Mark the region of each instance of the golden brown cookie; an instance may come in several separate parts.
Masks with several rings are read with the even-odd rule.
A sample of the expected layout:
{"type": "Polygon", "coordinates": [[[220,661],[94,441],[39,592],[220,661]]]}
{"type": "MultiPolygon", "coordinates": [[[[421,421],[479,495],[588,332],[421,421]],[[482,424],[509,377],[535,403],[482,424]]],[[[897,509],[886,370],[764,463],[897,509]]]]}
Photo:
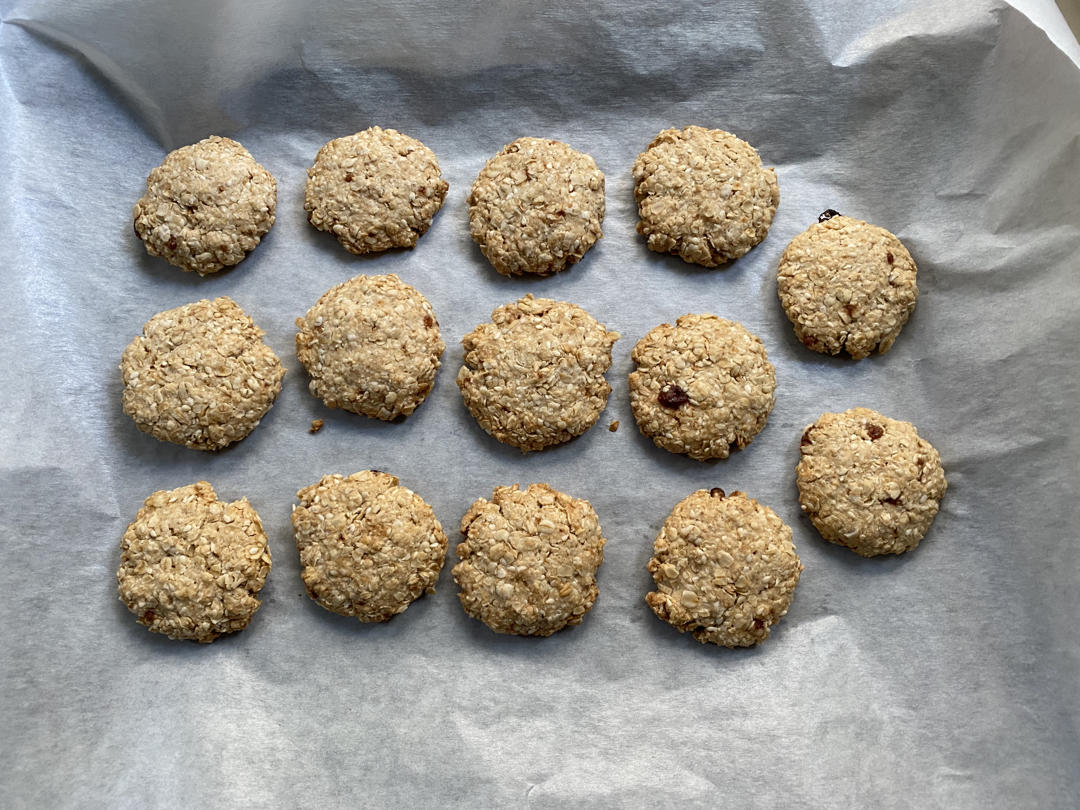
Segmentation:
{"type": "Polygon", "coordinates": [[[392,129],[383,129],[376,126],[352,135],[332,140],[322,147],[308,173],[305,195],[305,209],[310,223],[318,229],[332,233],[347,251],[356,255],[414,246],[427,230],[443,203],[448,188],[434,153],[419,141],[392,129]]]}
{"type": "Polygon", "coordinates": [[[404,610],[423,593],[433,593],[449,543],[431,508],[415,493],[400,484],[396,477],[379,471],[363,471],[349,476],[327,475],[315,484],[300,490],[291,518],[302,568],[302,577],[310,597],[327,610],[367,622],[386,621],[404,610]]]}
{"type": "Polygon", "coordinates": [[[508,276],[527,274],[545,275],[555,273],[580,260],[602,235],[601,225],[605,215],[604,176],[591,157],[556,140],[526,137],[513,141],[489,161],[476,179],[468,198],[471,236],[497,271],[508,276]]]}
{"type": "Polygon", "coordinates": [[[480,497],[462,518],[461,531],[466,540],[456,548],[460,561],[453,569],[453,577],[461,589],[459,596],[465,612],[497,632],[530,636],[549,636],[565,627],[579,624],[597,598],[596,573],[603,560],[604,537],[591,503],[557,491],[545,484],[533,484],[523,491],[517,485],[495,488],[491,501],[480,497]]]}
{"type": "Polygon", "coordinates": [[[174,150],[147,176],[147,193],[136,203],[133,212],[135,233],[143,240],[147,253],[165,258],[168,262],[184,270],[206,275],[237,264],[258,245],[275,221],[276,201],[276,180],[241,144],[227,138],[212,136],[197,143],[174,150]]]}
{"type": "Polygon", "coordinates": [[[937,514],[947,485],[939,454],[931,444],[919,436],[913,424],[892,419],[868,408],[856,408],[840,413],[826,413],[804,431],[801,441],[801,458],[796,468],[800,505],[826,541],[846,546],[864,557],[902,553],[918,546],[937,514]]]}
{"type": "Polygon", "coordinates": [[[331,289],[309,310],[304,318],[297,319],[297,355],[311,377],[309,387],[312,394],[322,399],[328,407],[338,408],[384,420],[391,420],[412,413],[430,393],[445,347],[440,335],[439,325],[431,305],[419,291],[392,275],[359,275],[331,289]]]}
{"type": "Polygon", "coordinates": [[[778,268],[778,296],[799,340],[812,350],[833,355],[845,351],[857,360],[866,357],[876,351],[883,353],[890,349],[915,307],[918,295],[916,266],[910,254],[898,238],[884,229],[856,219],[840,215],[830,209],[821,215],[818,222],[793,239],[784,252],[778,268]]]}
{"type": "Polygon", "coordinates": [[[142,334],[125,348],[120,366],[124,384],[122,404],[124,413],[131,417],[139,429],[159,439],[203,450],[217,450],[245,438],[268,412],[279,393],[285,371],[276,355],[262,340],[263,333],[233,300],[224,296],[211,301],[205,299],[157,314],[144,325],[142,334]]]}
{"type": "Polygon", "coordinates": [[[645,236],[649,250],[677,255],[687,262],[713,268],[741,257],[765,238],[779,202],[779,192],[774,169],[765,169],[755,148],[731,133],[694,126],[681,129],[668,129],[661,132],[635,161],[633,173],[640,220],[636,231],[645,236]]]}
{"type": "Polygon", "coordinates": [[[655,542],[648,568],[658,587],[645,598],[656,615],[682,632],[690,631],[698,641],[729,647],[751,646],[767,639],[771,627],[786,615],[803,568],[793,544],[791,529],[768,507],[736,490],[727,497],[722,489],[697,490],[677,505],[665,522],[655,542]]]}
{"type": "Polygon", "coordinates": [[[222,635],[244,629],[260,605],[258,595],[271,568],[271,556],[259,517],[246,498],[231,503],[219,501],[211,485],[203,480],[194,484],[151,494],[125,532],[121,544],[121,564],[117,574],[119,596],[126,606],[152,631],[174,638],[210,642],[222,635]]]}

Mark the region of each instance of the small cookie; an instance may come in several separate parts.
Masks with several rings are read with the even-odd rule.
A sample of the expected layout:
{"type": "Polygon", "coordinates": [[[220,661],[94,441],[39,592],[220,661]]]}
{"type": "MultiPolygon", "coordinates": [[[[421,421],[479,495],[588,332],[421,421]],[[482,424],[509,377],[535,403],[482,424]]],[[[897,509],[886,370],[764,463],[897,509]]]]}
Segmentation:
{"type": "Polygon", "coordinates": [[[699,642],[729,647],[751,646],[767,639],[771,627],[786,614],[803,568],[792,542],[792,531],[772,510],[736,490],[727,497],[722,489],[697,490],[677,505],[665,522],[655,542],[648,568],[658,588],[645,598],[657,616],[682,632],[689,630],[699,642]]]}
{"type": "Polygon", "coordinates": [[[899,239],[884,229],[830,210],[819,216],[819,221],[794,238],[783,253],[778,270],[778,296],[799,340],[814,351],[834,355],[846,350],[855,360],[867,357],[875,351],[883,353],[890,349],[915,307],[918,296],[915,262],[899,239]]]}
{"type": "Polygon", "coordinates": [[[728,132],[689,126],[682,130],[668,129],[661,132],[635,161],[633,173],[640,220],[636,230],[647,238],[648,248],[657,252],[678,254],[684,261],[708,267],[715,267],[741,257],[765,238],[779,202],[779,191],[774,169],[765,169],[758,154],[752,146],[728,132]]]}
{"type": "Polygon", "coordinates": [[[602,562],[605,539],[590,502],[567,495],[544,484],[530,484],[525,491],[517,485],[495,488],[491,502],[480,497],[463,516],[460,529],[466,540],[456,547],[460,561],[451,572],[460,589],[459,597],[465,612],[498,633],[546,637],[568,626],[578,625],[597,599],[596,573],[602,562]]]}
{"type": "Polygon", "coordinates": [[[669,452],[684,453],[697,460],[727,458],[732,447],[742,449],[762,430],[775,403],[776,378],[762,342],[740,324],[710,314],[688,314],[677,319],[675,327],[665,323],[651,330],[636,345],[631,355],[638,368],[628,376],[633,413],[642,433],[669,452]]]}
{"type": "Polygon", "coordinates": [[[497,271],[508,276],[527,274],[545,275],[555,273],[579,261],[602,235],[601,224],[605,215],[604,176],[591,157],[556,140],[526,137],[514,141],[489,160],[476,179],[468,198],[471,236],[497,271]]]}
{"type": "Polygon", "coordinates": [[[445,559],[448,541],[430,506],[414,492],[399,484],[397,477],[378,471],[363,471],[346,477],[328,474],[315,484],[297,492],[300,504],[293,509],[291,520],[302,567],[301,575],[310,597],[327,610],[367,622],[383,622],[402,612],[423,593],[432,593],[445,559]]]}
{"type": "Polygon", "coordinates": [[[146,183],[148,192],[133,206],[134,228],[149,254],[161,257],[181,269],[207,275],[237,264],[256,247],[275,222],[277,181],[239,142],[224,137],[212,136],[199,142],[170,152],[161,164],[150,172],[146,183]]]}
{"type": "Polygon", "coordinates": [[[219,501],[212,485],[203,481],[169,491],[157,491],[148,497],[121,541],[121,564],[117,574],[119,597],[143,625],[172,639],[187,639],[205,643],[245,628],[260,605],[258,595],[271,568],[271,555],[259,516],[245,498],[230,503],[219,501]]]}
{"type": "Polygon", "coordinates": [[[414,288],[392,275],[359,275],[327,291],[304,317],[297,319],[296,354],[311,376],[309,390],[331,408],[339,408],[386,421],[412,413],[431,391],[444,347],[435,313],[426,298],[414,288]]]}
{"type": "Polygon", "coordinates": [[[125,349],[120,367],[124,381],[123,412],[132,418],[140,430],[162,440],[202,450],[217,450],[245,438],[268,412],[279,393],[285,371],[277,356],[261,339],[264,334],[231,298],[222,297],[211,300],[205,299],[157,314],[144,325],[142,335],[134,339],[125,349]]]}
{"type": "Polygon", "coordinates": [[[947,485],[939,454],[931,444],[920,437],[912,424],[891,419],[867,408],[856,408],[840,413],[825,413],[802,434],[801,457],[796,469],[800,505],[826,541],[846,546],[864,557],[907,552],[917,546],[934,520],[947,485]]]}
{"type": "Polygon", "coordinates": [[[352,135],[332,140],[322,147],[308,173],[304,206],[310,223],[318,229],[332,233],[346,250],[355,254],[373,253],[395,248],[412,248],[427,230],[443,203],[448,188],[434,153],[419,141],[394,130],[376,126],[352,135]]]}
{"type": "Polygon", "coordinates": [[[481,324],[463,338],[464,363],[456,379],[467,408],[483,429],[500,441],[528,452],[569,441],[591,427],[604,409],[611,387],[603,376],[612,363],[611,349],[620,334],[608,330],[577,305],[546,299],[537,299],[531,295],[493,310],[491,323],[481,324]]]}

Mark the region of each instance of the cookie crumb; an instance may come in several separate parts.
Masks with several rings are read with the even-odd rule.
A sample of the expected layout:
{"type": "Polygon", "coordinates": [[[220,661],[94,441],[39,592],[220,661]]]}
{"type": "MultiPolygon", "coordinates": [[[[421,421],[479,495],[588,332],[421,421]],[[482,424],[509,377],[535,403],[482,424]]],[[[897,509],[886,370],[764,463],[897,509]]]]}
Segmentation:
{"type": "Polygon", "coordinates": [[[611,432],[616,432],[619,427],[619,420],[614,420],[609,424],[608,429],[611,432]]]}
{"type": "Polygon", "coordinates": [[[312,420],[311,425],[308,432],[312,434],[318,433],[322,429],[324,425],[324,420],[320,419],[312,420]]]}

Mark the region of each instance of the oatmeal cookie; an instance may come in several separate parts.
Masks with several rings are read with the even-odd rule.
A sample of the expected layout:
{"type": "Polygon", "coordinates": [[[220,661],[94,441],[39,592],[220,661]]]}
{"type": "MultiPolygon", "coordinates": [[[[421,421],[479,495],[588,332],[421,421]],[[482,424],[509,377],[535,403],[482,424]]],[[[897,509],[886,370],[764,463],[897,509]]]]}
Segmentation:
{"type": "Polygon", "coordinates": [[[339,408],[386,421],[412,413],[431,391],[444,347],[435,313],[426,298],[414,288],[391,275],[359,275],[329,290],[296,324],[299,330],[296,337],[297,355],[311,377],[309,390],[331,408],[339,408]]]}
{"type": "Polygon", "coordinates": [[[125,532],[121,544],[121,564],[117,574],[119,597],[143,625],[170,638],[210,642],[222,635],[244,629],[260,605],[258,595],[271,568],[271,556],[259,517],[246,498],[231,503],[219,501],[211,484],[203,481],[169,491],[158,491],[149,496],[125,532]]]}
{"type": "Polygon", "coordinates": [[[181,269],[207,275],[237,264],[258,245],[275,221],[276,201],[276,180],[239,142],[224,137],[212,136],[197,143],[174,150],[147,176],[147,193],[133,206],[134,228],[149,254],[163,258],[181,269]]]}
{"type": "Polygon", "coordinates": [[[456,548],[461,561],[453,568],[453,577],[461,589],[459,598],[466,613],[499,633],[532,636],[548,636],[568,626],[579,625],[597,598],[596,573],[603,560],[604,541],[595,511],[588,501],[566,495],[544,484],[532,484],[522,491],[518,485],[495,488],[491,501],[480,497],[463,516],[460,529],[466,540],[456,548]]]}
{"type": "Polygon", "coordinates": [[[936,516],[947,485],[939,454],[931,444],[920,437],[912,423],[894,420],[868,408],[856,408],[840,413],[825,413],[804,432],[801,441],[801,458],[796,468],[800,505],[826,541],[846,546],[864,557],[907,552],[918,545],[936,516]]]}
{"type": "Polygon", "coordinates": [[[677,505],[665,522],[655,542],[648,568],[658,588],[645,598],[657,616],[682,632],[689,630],[699,642],[731,647],[751,646],[767,639],[771,629],[787,612],[803,568],[793,544],[791,529],[768,507],[736,490],[727,497],[722,489],[697,490],[677,505]]]}
{"type": "Polygon", "coordinates": [[[375,126],[352,135],[332,140],[322,147],[308,173],[305,196],[305,209],[310,223],[316,228],[333,234],[347,251],[356,254],[379,252],[394,248],[412,248],[428,229],[444,201],[449,184],[443,179],[436,156],[422,142],[396,131],[375,126]]]}
{"type": "Polygon", "coordinates": [[[732,448],[743,449],[763,428],[775,402],[775,371],[760,340],[739,324],[710,314],[688,314],[677,319],[675,326],[663,324],[650,331],[636,345],[631,355],[638,368],[628,376],[632,409],[641,432],[669,452],[684,453],[697,460],[726,458],[732,448]]]}
{"type": "Polygon", "coordinates": [[[456,379],[467,408],[483,429],[500,441],[528,452],[568,441],[592,427],[605,407],[611,388],[604,376],[612,361],[611,350],[619,334],[609,331],[577,305],[529,296],[498,308],[492,314],[492,322],[481,325],[463,338],[464,363],[456,379]]]}
{"type": "Polygon", "coordinates": [[[161,440],[203,450],[218,450],[247,436],[270,409],[279,393],[285,371],[277,356],[261,339],[264,334],[232,299],[224,297],[196,302],[156,314],[144,325],[142,334],[125,348],[120,366],[124,384],[122,408],[141,430],[161,440]]]}
{"type": "Polygon", "coordinates": [[[758,154],[749,144],[728,132],[689,126],[682,130],[668,129],[661,132],[635,161],[633,173],[640,220],[636,231],[646,237],[648,248],[656,252],[678,254],[684,261],[708,267],[716,267],[741,257],[765,238],[779,202],[779,192],[774,169],[765,169],[758,154]]]}
{"type": "Polygon", "coordinates": [[[915,262],[898,238],[884,229],[837,213],[830,209],[821,215],[818,222],[793,239],[784,252],[778,268],[778,296],[799,340],[814,351],[834,355],[844,351],[856,359],[867,357],[875,351],[883,353],[890,349],[915,307],[918,296],[915,262]]]}
{"type": "Polygon", "coordinates": [[[487,163],[476,179],[468,198],[471,236],[497,271],[508,276],[527,274],[545,275],[555,273],[580,260],[602,235],[601,225],[605,215],[604,176],[591,157],[556,140],[526,137],[509,144],[487,163]]]}
{"type": "Polygon", "coordinates": [[[363,471],[349,476],[327,475],[315,484],[298,492],[299,505],[294,507],[291,520],[302,567],[302,578],[311,598],[328,611],[369,622],[383,622],[400,613],[424,593],[432,593],[445,559],[448,541],[430,506],[412,491],[401,485],[396,477],[379,471],[363,471]]]}

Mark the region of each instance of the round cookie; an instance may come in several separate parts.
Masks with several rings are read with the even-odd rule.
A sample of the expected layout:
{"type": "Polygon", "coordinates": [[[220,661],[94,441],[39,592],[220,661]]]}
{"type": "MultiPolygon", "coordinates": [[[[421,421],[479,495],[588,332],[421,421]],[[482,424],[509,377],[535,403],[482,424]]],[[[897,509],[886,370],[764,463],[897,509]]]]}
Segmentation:
{"type": "Polygon", "coordinates": [[[578,625],[597,599],[596,573],[602,562],[605,539],[590,502],[567,495],[544,484],[530,484],[525,491],[517,485],[495,488],[491,501],[480,497],[463,516],[460,529],[466,540],[456,548],[460,561],[451,571],[460,589],[459,597],[465,612],[498,633],[546,637],[568,626],[578,625]]]}
{"type": "Polygon", "coordinates": [[[628,376],[632,409],[641,432],[669,452],[684,453],[697,460],[727,458],[732,448],[743,449],[762,430],[775,403],[776,378],[762,341],[741,325],[710,314],[688,314],[677,319],[675,327],[665,323],[651,330],[635,346],[631,356],[638,368],[628,376]]]}
{"type": "Polygon", "coordinates": [[[800,505],[826,541],[845,546],[865,557],[906,552],[917,546],[934,520],[947,485],[939,454],[931,444],[920,437],[912,424],[891,419],[867,408],[856,408],[840,413],[825,413],[802,434],[801,457],[796,469],[800,505]]]}
{"type": "Polygon", "coordinates": [[[158,491],[149,496],[125,532],[121,544],[121,562],[117,575],[119,597],[143,625],[170,638],[210,642],[222,635],[244,629],[260,605],[258,595],[271,568],[271,555],[259,517],[246,498],[232,502],[219,501],[212,486],[204,481],[168,491],[158,491]]]}
{"type": "Polygon", "coordinates": [[[445,559],[448,541],[430,506],[412,491],[399,484],[397,477],[378,471],[363,471],[349,476],[327,475],[315,484],[297,492],[300,504],[294,507],[291,519],[302,568],[301,575],[310,597],[328,611],[369,622],[383,622],[400,613],[424,593],[432,593],[445,559]]]}
{"type": "Polygon", "coordinates": [[[570,440],[592,427],[605,407],[611,388],[604,376],[612,361],[612,347],[620,334],[606,329],[584,310],[573,304],[529,296],[498,308],[492,312],[492,322],[479,325],[463,338],[464,364],[456,378],[466,406],[482,428],[497,439],[525,451],[538,450],[570,440]]]}
{"type": "Polygon", "coordinates": [[[813,350],[834,355],[846,350],[855,360],[866,357],[876,351],[883,353],[890,349],[914,309],[918,296],[915,262],[899,239],[884,229],[853,218],[840,215],[830,209],[820,216],[819,221],[794,238],[783,253],[778,270],[778,296],[800,342],[813,350]]]}
{"type": "Polygon", "coordinates": [[[321,148],[308,172],[304,205],[309,222],[318,229],[332,233],[348,252],[358,254],[413,247],[428,228],[442,205],[449,186],[443,178],[435,154],[419,141],[394,130],[376,126],[352,135],[331,140],[321,148]]]}
{"type": "Polygon", "coordinates": [[[526,137],[514,141],[489,160],[476,179],[468,198],[471,236],[497,271],[508,276],[527,274],[545,275],[555,273],[579,261],[602,235],[601,224],[605,215],[604,176],[591,157],[556,140],[526,137]]]}
{"type": "Polygon", "coordinates": [[[274,352],[260,340],[264,334],[231,298],[221,297],[211,300],[205,299],[160,313],[151,318],[124,351],[120,367],[124,384],[122,403],[124,413],[131,417],[140,430],[162,440],[202,450],[218,450],[247,436],[270,409],[280,391],[285,370],[274,352]]]}
{"type": "Polygon", "coordinates": [[[635,161],[633,173],[640,220],[636,231],[646,237],[648,248],[656,252],[678,254],[684,261],[708,267],[716,267],[741,257],[765,238],[779,202],[779,191],[774,169],[765,169],[755,148],[731,133],[690,125],[682,130],[668,129],[661,132],[635,161]]]}
{"type": "Polygon", "coordinates": [[[330,289],[296,324],[299,330],[296,337],[297,355],[311,377],[309,390],[331,408],[339,408],[386,421],[412,413],[431,391],[444,347],[435,313],[426,298],[414,288],[391,275],[359,275],[330,289]]]}
{"type": "Polygon", "coordinates": [[[146,183],[148,192],[133,206],[134,228],[149,254],[161,257],[181,269],[207,275],[237,264],[258,245],[275,221],[277,181],[239,142],[224,137],[212,136],[199,142],[170,152],[161,164],[150,172],[146,183]]]}
{"type": "Polygon", "coordinates": [[[645,598],[657,616],[682,632],[690,630],[697,641],[729,647],[751,646],[767,639],[771,627],[786,614],[803,568],[792,542],[792,531],[772,510],[736,490],[727,497],[722,489],[698,490],[675,506],[656,539],[648,568],[658,588],[645,598]]]}

